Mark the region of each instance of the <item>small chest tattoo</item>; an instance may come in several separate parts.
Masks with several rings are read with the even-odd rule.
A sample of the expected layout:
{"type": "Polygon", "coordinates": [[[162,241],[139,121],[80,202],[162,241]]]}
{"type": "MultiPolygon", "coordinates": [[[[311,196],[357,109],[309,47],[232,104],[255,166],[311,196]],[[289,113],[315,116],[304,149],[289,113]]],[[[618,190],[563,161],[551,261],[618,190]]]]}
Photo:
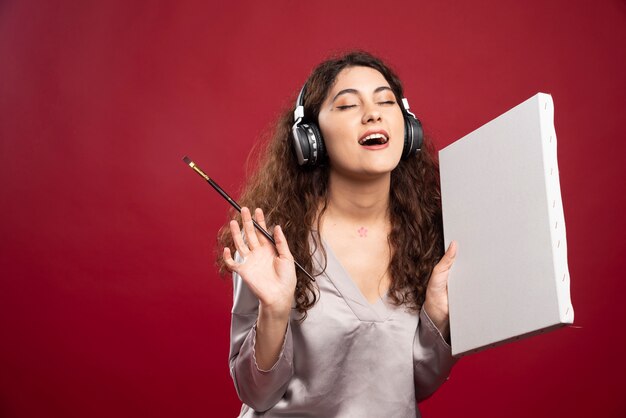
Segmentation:
{"type": "Polygon", "coordinates": [[[367,237],[367,229],[364,227],[360,227],[357,231],[360,237],[367,237]]]}

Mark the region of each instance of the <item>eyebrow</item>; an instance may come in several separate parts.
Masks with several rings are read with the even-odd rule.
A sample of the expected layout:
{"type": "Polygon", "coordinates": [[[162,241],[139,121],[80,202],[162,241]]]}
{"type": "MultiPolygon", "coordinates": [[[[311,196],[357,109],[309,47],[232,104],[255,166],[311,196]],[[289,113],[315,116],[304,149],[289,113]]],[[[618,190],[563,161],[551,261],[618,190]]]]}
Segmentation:
{"type": "MultiPolygon", "coordinates": [[[[358,90],[351,88],[347,88],[349,89],[344,89],[338,92],[333,98],[331,102],[333,102],[340,96],[346,94],[358,94],[359,92],[358,90]]],[[[374,94],[378,93],[382,91],[388,90],[393,92],[393,91],[390,87],[386,86],[380,86],[374,90],[374,94]]]]}

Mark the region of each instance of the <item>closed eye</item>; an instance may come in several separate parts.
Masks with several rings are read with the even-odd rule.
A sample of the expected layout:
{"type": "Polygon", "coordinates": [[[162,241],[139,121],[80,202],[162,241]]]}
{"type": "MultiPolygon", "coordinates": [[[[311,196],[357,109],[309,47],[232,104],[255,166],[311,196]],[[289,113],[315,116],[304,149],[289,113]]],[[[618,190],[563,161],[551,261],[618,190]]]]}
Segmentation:
{"type": "Polygon", "coordinates": [[[341,110],[345,110],[356,107],[356,105],[340,105],[342,106],[337,106],[337,109],[341,110]]]}
{"type": "Polygon", "coordinates": [[[379,104],[386,105],[392,105],[396,104],[396,102],[392,100],[387,101],[379,102],[379,104]]]}

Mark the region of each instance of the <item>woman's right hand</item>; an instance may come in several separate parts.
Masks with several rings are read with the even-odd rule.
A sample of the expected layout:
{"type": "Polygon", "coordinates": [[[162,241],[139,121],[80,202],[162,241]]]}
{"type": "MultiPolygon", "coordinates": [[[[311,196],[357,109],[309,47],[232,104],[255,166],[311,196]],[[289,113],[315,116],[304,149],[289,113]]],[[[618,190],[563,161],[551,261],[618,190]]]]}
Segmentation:
{"type": "MultiPolygon", "coordinates": [[[[245,243],[238,223],[235,219],[230,222],[230,230],[236,249],[243,260],[240,264],[233,260],[229,247],[224,248],[223,253],[224,260],[229,270],[238,273],[258,299],[263,310],[268,314],[284,317],[289,316],[292,305],[296,284],[296,276],[294,260],[280,226],[274,228],[273,237],[276,243],[276,247],[261,233],[256,230],[253,224],[249,208],[243,207],[241,211],[243,230],[247,241],[245,243]]],[[[262,210],[257,208],[255,212],[255,220],[262,227],[267,230],[262,210]]]]}

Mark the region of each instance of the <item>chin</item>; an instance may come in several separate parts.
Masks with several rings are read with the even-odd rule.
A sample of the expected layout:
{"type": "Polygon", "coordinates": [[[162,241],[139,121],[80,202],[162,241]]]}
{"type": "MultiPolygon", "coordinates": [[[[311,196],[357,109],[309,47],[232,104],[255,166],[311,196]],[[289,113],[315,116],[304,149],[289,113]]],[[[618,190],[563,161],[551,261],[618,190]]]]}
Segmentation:
{"type": "Polygon", "coordinates": [[[389,174],[399,165],[399,159],[398,161],[383,163],[367,167],[363,167],[362,174],[369,177],[376,177],[389,174]]]}
{"type": "Polygon", "coordinates": [[[391,153],[381,153],[377,155],[366,155],[351,161],[344,165],[336,161],[334,165],[331,159],[331,170],[343,176],[358,179],[373,179],[391,173],[397,167],[400,162],[401,156],[399,152],[397,156],[391,155],[391,153]]]}
{"type": "Polygon", "coordinates": [[[377,158],[376,160],[372,161],[368,164],[364,164],[368,171],[374,172],[382,174],[383,173],[387,173],[393,171],[397,167],[400,162],[400,155],[396,158],[392,158],[388,157],[382,158],[377,158]]]}

